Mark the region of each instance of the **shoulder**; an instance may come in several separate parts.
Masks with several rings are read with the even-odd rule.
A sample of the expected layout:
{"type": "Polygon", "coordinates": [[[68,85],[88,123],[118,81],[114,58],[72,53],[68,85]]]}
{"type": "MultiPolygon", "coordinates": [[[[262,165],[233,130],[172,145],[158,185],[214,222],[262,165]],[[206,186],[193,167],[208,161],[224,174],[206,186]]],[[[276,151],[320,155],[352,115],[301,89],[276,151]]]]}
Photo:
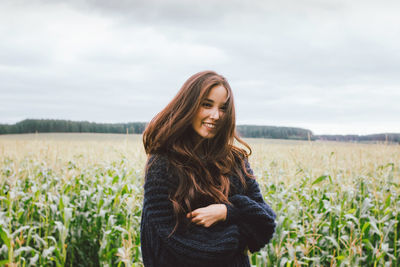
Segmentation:
{"type": "Polygon", "coordinates": [[[150,156],[149,154],[146,164],[146,168],[145,170],[147,174],[150,171],[155,171],[162,170],[164,171],[168,169],[169,162],[167,156],[160,154],[151,154],[150,156]]]}
{"type": "Polygon", "coordinates": [[[250,178],[253,180],[254,180],[255,176],[254,178],[254,174],[253,171],[248,160],[248,158],[245,158],[244,161],[244,167],[245,173],[245,177],[250,178]],[[246,175],[246,173],[249,174],[249,175],[246,175]],[[251,177],[247,177],[250,175],[251,177]]]}
{"type": "Polygon", "coordinates": [[[235,158],[235,162],[236,166],[241,172],[246,179],[250,179],[254,180],[254,176],[253,171],[250,166],[249,159],[247,156],[243,155],[239,156],[236,156],[235,158]]]}
{"type": "Polygon", "coordinates": [[[151,154],[148,158],[145,169],[145,185],[150,183],[151,184],[155,183],[160,184],[164,184],[172,188],[176,186],[178,182],[175,170],[170,163],[168,156],[164,155],[156,154],[151,154]]]}
{"type": "Polygon", "coordinates": [[[230,188],[230,195],[241,194],[245,194],[249,186],[250,185],[251,185],[255,182],[255,178],[252,170],[249,163],[248,158],[243,156],[244,157],[235,157],[235,165],[232,170],[233,170],[233,172],[229,177],[231,185],[230,188]]]}
{"type": "Polygon", "coordinates": [[[169,163],[168,162],[168,158],[164,155],[157,154],[153,154],[148,157],[145,169],[145,180],[151,179],[155,179],[160,178],[164,176],[168,173],[168,167],[169,163]]]}
{"type": "Polygon", "coordinates": [[[252,169],[250,165],[249,159],[247,157],[243,159],[243,161],[241,169],[244,179],[245,183],[244,190],[246,193],[247,194],[250,192],[255,191],[259,191],[259,185],[252,169]]]}

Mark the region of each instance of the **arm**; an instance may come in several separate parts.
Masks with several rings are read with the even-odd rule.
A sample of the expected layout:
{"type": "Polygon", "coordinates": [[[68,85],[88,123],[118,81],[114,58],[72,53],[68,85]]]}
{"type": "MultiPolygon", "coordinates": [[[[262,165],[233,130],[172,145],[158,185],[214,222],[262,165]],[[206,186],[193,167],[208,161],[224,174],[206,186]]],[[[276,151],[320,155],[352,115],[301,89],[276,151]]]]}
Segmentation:
{"type": "MultiPolygon", "coordinates": [[[[250,251],[253,252],[257,251],[267,244],[272,237],[275,229],[275,220],[276,216],[273,210],[266,204],[260,191],[258,183],[253,179],[246,177],[247,190],[245,194],[239,194],[231,196],[229,199],[232,205],[227,205],[227,216],[226,221],[238,225],[241,233],[250,251]]],[[[246,167],[249,173],[253,173],[249,165],[246,161],[246,167]]]]}
{"type": "Polygon", "coordinates": [[[157,159],[150,162],[150,166],[146,173],[146,179],[144,189],[144,205],[143,209],[145,222],[154,228],[155,233],[171,253],[181,259],[191,260],[198,264],[204,263],[205,266],[208,262],[223,260],[237,252],[239,248],[239,231],[237,226],[233,224],[229,225],[222,225],[220,224],[207,228],[200,226],[194,225],[188,230],[179,229],[170,236],[175,224],[175,217],[173,211],[172,204],[169,198],[169,190],[172,185],[167,176],[167,164],[165,159],[157,159]]]}

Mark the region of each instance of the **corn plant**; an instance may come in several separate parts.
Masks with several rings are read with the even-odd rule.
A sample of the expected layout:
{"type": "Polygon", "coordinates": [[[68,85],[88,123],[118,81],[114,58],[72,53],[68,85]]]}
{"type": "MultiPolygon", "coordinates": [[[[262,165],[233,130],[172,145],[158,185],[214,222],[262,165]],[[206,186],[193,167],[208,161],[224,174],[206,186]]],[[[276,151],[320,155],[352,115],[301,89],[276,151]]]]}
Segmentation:
{"type": "MultiPolygon", "coordinates": [[[[140,222],[143,193],[143,172],[146,159],[139,136],[87,136],[58,134],[0,138],[0,266],[142,266],[140,246],[140,222]]],[[[266,200],[277,213],[277,226],[275,234],[270,243],[259,252],[249,255],[252,266],[400,266],[400,260],[400,168],[400,147],[395,145],[298,142],[282,142],[247,139],[254,149],[250,162],[266,200]]]]}

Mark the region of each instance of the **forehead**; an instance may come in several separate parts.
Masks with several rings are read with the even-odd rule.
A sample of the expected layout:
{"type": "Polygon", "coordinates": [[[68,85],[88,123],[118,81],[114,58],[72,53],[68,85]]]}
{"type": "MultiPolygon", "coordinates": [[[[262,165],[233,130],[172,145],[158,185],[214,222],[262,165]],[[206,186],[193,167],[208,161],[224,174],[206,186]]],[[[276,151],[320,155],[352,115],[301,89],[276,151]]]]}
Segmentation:
{"type": "Polygon", "coordinates": [[[228,99],[228,91],[225,87],[221,85],[217,85],[217,86],[212,87],[206,97],[207,100],[210,100],[214,102],[221,103],[225,103],[228,99]]]}

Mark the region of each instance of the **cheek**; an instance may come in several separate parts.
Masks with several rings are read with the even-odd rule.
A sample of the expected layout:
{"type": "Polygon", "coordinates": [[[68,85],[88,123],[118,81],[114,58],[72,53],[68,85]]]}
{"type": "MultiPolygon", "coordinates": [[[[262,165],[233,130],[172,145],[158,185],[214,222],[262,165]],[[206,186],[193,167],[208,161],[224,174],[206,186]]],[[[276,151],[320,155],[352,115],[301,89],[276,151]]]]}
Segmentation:
{"type": "Polygon", "coordinates": [[[202,108],[200,108],[197,113],[195,117],[198,122],[202,123],[201,122],[207,115],[207,110],[206,110],[202,108]]]}
{"type": "Polygon", "coordinates": [[[199,127],[199,125],[201,125],[202,116],[201,113],[202,113],[200,108],[195,115],[192,121],[193,128],[194,127],[199,127]]]}

